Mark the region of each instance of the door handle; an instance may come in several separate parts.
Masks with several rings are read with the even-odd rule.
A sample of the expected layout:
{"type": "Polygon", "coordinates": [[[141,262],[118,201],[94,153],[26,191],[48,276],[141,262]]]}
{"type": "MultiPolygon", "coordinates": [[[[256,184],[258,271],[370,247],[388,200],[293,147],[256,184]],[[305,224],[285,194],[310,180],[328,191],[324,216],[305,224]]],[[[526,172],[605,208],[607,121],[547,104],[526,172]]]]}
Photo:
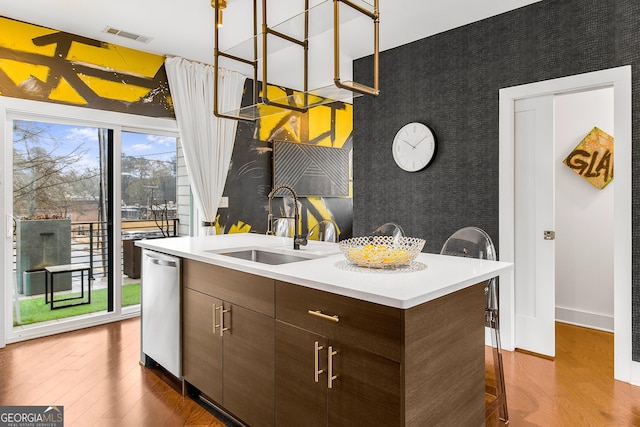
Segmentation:
{"type": "Polygon", "coordinates": [[[314,367],[314,374],[315,382],[318,383],[319,381],[319,375],[323,373],[324,373],[324,369],[319,369],[319,361],[320,351],[325,347],[321,345],[320,345],[318,341],[315,341],[314,367]]]}
{"type": "Polygon", "coordinates": [[[177,267],[177,263],[174,261],[161,259],[155,258],[149,256],[150,262],[153,264],[159,265],[160,266],[177,267]]]}
{"type": "Polygon", "coordinates": [[[328,315],[323,313],[319,310],[308,310],[308,314],[327,320],[334,322],[339,322],[339,316],[337,315],[328,315]]]}
{"type": "Polygon", "coordinates": [[[545,230],[544,233],[544,240],[555,240],[555,231],[547,230],[545,230]]]}
{"type": "Polygon", "coordinates": [[[224,309],[223,305],[222,305],[218,307],[214,306],[214,313],[216,310],[220,310],[219,319],[219,324],[215,325],[214,326],[214,332],[215,334],[215,329],[216,327],[220,327],[220,337],[223,337],[224,332],[230,330],[230,327],[225,327],[224,324],[224,314],[227,313],[231,312],[231,309],[224,309]]]}
{"type": "Polygon", "coordinates": [[[214,336],[216,332],[216,328],[219,326],[216,322],[216,312],[217,308],[215,304],[216,303],[212,304],[212,318],[213,332],[214,336]]]}
{"type": "Polygon", "coordinates": [[[333,374],[333,356],[338,354],[338,352],[334,350],[332,346],[328,346],[328,388],[331,389],[332,387],[333,380],[337,379],[338,376],[333,374]]]}

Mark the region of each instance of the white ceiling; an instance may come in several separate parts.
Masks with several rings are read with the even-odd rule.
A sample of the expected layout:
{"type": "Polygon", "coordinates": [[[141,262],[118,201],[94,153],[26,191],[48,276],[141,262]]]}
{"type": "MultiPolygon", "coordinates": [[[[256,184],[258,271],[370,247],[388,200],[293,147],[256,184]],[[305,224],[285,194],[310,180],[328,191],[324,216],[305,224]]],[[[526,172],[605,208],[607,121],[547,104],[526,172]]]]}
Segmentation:
{"type": "MultiPolygon", "coordinates": [[[[112,0],[108,1],[92,0],[0,0],[0,15],[62,31],[161,55],[168,54],[212,64],[213,38],[213,11],[208,0],[112,0]],[[106,26],[152,38],[150,42],[144,43],[104,33],[106,26]]],[[[380,0],[380,51],[385,50],[536,2],[541,0],[380,0]]],[[[228,6],[224,13],[224,24],[225,37],[234,38],[225,31],[233,31],[235,22],[252,20],[251,0],[228,0],[228,6]]],[[[269,0],[268,8],[290,10],[292,4],[299,4],[302,0],[269,0]]],[[[350,50],[352,58],[369,54],[368,50],[350,50]]],[[[371,41],[367,36],[367,44],[370,50],[371,41]]]]}

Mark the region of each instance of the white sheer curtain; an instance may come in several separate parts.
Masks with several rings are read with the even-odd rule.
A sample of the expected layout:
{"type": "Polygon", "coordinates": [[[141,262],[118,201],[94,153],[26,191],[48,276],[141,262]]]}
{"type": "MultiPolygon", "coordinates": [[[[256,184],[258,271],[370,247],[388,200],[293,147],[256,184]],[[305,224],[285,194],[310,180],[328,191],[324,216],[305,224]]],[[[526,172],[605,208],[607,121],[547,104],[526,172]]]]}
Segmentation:
{"type": "MultiPolygon", "coordinates": [[[[174,57],[164,61],[184,153],[186,165],[194,198],[202,223],[197,235],[208,235],[215,234],[215,221],[220,199],[222,195],[230,163],[238,121],[218,118],[213,115],[213,104],[214,67],[180,58],[174,57]]],[[[219,68],[219,103],[220,111],[229,111],[240,108],[244,84],[246,77],[239,73],[219,68]]]]}

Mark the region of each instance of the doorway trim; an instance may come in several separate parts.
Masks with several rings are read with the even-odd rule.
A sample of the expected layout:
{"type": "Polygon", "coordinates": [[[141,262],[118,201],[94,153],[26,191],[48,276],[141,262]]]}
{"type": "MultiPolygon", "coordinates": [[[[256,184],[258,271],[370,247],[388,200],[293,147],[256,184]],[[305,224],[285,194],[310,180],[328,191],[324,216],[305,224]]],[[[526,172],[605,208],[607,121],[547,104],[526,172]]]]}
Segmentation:
{"type": "MultiPolygon", "coordinates": [[[[631,169],[632,90],[631,65],[512,87],[501,89],[499,95],[499,233],[500,260],[513,262],[515,258],[515,225],[514,116],[515,100],[537,96],[575,92],[613,86],[614,92],[614,123],[615,147],[614,158],[616,183],[614,189],[614,379],[640,385],[640,363],[632,361],[631,312],[631,256],[632,242],[631,169]]],[[[515,310],[514,273],[512,271],[500,276],[500,291],[501,333],[504,349],[514,350],[515,336],[515,310]]]]}

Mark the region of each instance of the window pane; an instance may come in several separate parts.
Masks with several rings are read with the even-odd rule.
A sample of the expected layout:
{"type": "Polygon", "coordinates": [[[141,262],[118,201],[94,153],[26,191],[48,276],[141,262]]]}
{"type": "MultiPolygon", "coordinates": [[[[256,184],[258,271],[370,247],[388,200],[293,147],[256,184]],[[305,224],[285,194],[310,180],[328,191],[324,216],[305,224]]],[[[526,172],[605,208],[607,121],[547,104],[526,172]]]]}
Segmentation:
{"type": "Polygon", "coordinates": [[[140,248],[135,246],[135,241],[140,239],[176,236],[177,219],[176,172],[176,137],[128,132],[122,132],[121,184],[121,197],[123,272],[122,307],[139,303],[140,299],[139,289],[140,281],[140,248]]]}
{"type": "Polygon", "coordinates": [[[108,163],[112,137],[112,132],[106,129],[31,121],[15,120],[13,126],[13,197],[15,225],[15,251],[14,326],[29,325],[108,309],[110,283],[108,279],[109,263],[109,244],[108,240],[109,206],[108,163]],[[45,295],[47,276],[54,293],[45,295]]]}

